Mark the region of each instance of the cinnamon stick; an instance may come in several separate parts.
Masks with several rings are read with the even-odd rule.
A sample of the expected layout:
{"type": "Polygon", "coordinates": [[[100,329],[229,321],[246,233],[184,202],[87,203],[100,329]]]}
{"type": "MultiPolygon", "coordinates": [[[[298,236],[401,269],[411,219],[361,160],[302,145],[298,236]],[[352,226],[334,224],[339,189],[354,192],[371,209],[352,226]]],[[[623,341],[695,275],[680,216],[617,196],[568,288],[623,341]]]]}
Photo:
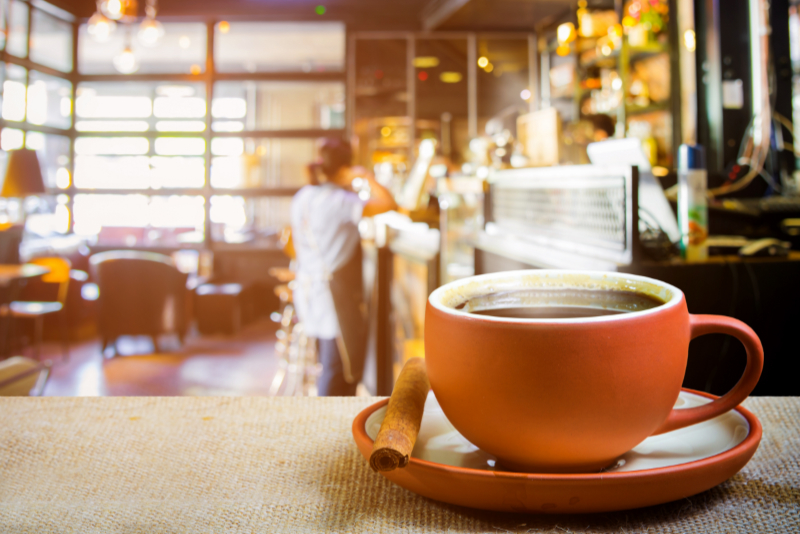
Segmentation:
{"type": "Polygon", "coordinates": [[[407,465],[419,432],[425,403],[430,386],[425,367],[425,361],[421,358],[410,358],[401,371],[389,401],[387,411],[374,444],[369,463],[374,471],[388,472],[407,465]]]}

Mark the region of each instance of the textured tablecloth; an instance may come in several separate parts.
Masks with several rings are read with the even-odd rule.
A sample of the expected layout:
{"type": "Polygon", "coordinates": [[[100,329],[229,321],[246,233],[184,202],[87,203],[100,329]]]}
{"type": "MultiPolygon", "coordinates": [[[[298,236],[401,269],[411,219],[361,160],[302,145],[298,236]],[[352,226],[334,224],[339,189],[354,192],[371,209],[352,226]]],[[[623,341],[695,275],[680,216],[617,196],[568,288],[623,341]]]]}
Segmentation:
{"type": "Polygon", "coordinates": [[[730,481],[692,498],[643,509],[607,514],[559,516],[505,514],[473,510],[431,501],[395,486],[373,472],[355,448],[350,429],[354,415],[376,399],[268,398],[57,398],[0,400],[0,533],[46,533],[54,532],[183,533],[367,532],[800,532],[800,398],[753,398],[745,403],[762,421],[765,435],[753,460],[730,481]]]}

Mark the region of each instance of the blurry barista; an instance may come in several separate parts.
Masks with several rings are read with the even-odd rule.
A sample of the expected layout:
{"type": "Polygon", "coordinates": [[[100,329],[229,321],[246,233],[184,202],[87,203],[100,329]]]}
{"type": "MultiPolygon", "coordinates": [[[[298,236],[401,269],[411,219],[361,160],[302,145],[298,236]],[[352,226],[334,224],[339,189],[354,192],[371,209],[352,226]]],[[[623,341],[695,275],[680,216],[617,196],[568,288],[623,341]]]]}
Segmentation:
{"type": "Polygon", "coordinates": [[[328,138],[319,148],[319,161],[309,166],[311,184],[302,188],[293,198],[291,209],[292,236],[297,260],[297,283],[294,293],[295,308],[307,334],[318,339],[319,358],[324,370],[318,381],[318,394],[322,396],[353,396],[362,375],[365,358],[368,326],[363,291],[361,242],[357,225],[362,217],[369,217],[397,208],[390,193],[364,170],[351,167],[352,151],[348,142],[328,138]],[[368,181],[370,192],[368,199],[364,200],[352,190],[352,184],[355,177],[368,181]]]}

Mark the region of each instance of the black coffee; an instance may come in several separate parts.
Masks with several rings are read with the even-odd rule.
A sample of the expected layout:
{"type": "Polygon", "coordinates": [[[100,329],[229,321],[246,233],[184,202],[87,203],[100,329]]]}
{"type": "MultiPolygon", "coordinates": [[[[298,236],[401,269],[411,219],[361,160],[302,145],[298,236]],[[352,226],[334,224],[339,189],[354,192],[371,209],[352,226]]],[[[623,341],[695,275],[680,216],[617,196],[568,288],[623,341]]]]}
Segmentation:
{"type": "Polygon", "coordinates": [[[500,317],[519,318],[527,318],[531,319],[540,318],[554,318],[558,319],[565,318],[589,317],[621,314],[626,312],[619,310],[614,310],[590,307],[570,306],[531,306],[529,307],[518,307],[500,308],[488,310],[482,310],[471,312],[480,315],[488,315],[500,317]]]}
{"type": "Polygon", "coordinates": [[[516,291],[495,293],[473,298],[456,307],[473,314],[513,318],[546,319],[581,318],[614,315],[652,309],[665,303],[661,300],[646,294],[629,291],[611,290],[554,289],[532,289],[516,291]]]}

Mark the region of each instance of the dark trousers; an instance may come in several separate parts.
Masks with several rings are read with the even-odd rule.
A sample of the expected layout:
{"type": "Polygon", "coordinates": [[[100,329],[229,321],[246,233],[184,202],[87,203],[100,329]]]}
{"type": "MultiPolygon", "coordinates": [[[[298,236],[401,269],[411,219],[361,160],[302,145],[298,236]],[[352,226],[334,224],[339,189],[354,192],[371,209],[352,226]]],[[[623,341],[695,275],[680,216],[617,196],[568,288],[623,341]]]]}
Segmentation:
{"type": "Polygon", "coordinates": [[[351,384],[347,383],[344,377],[344,370],[336,339],[318,339],[318,349],[319,359],[323,368],[322,373],[317,382],[318,392],[318,396],[355,396],[357,384],[351,384]]]}

